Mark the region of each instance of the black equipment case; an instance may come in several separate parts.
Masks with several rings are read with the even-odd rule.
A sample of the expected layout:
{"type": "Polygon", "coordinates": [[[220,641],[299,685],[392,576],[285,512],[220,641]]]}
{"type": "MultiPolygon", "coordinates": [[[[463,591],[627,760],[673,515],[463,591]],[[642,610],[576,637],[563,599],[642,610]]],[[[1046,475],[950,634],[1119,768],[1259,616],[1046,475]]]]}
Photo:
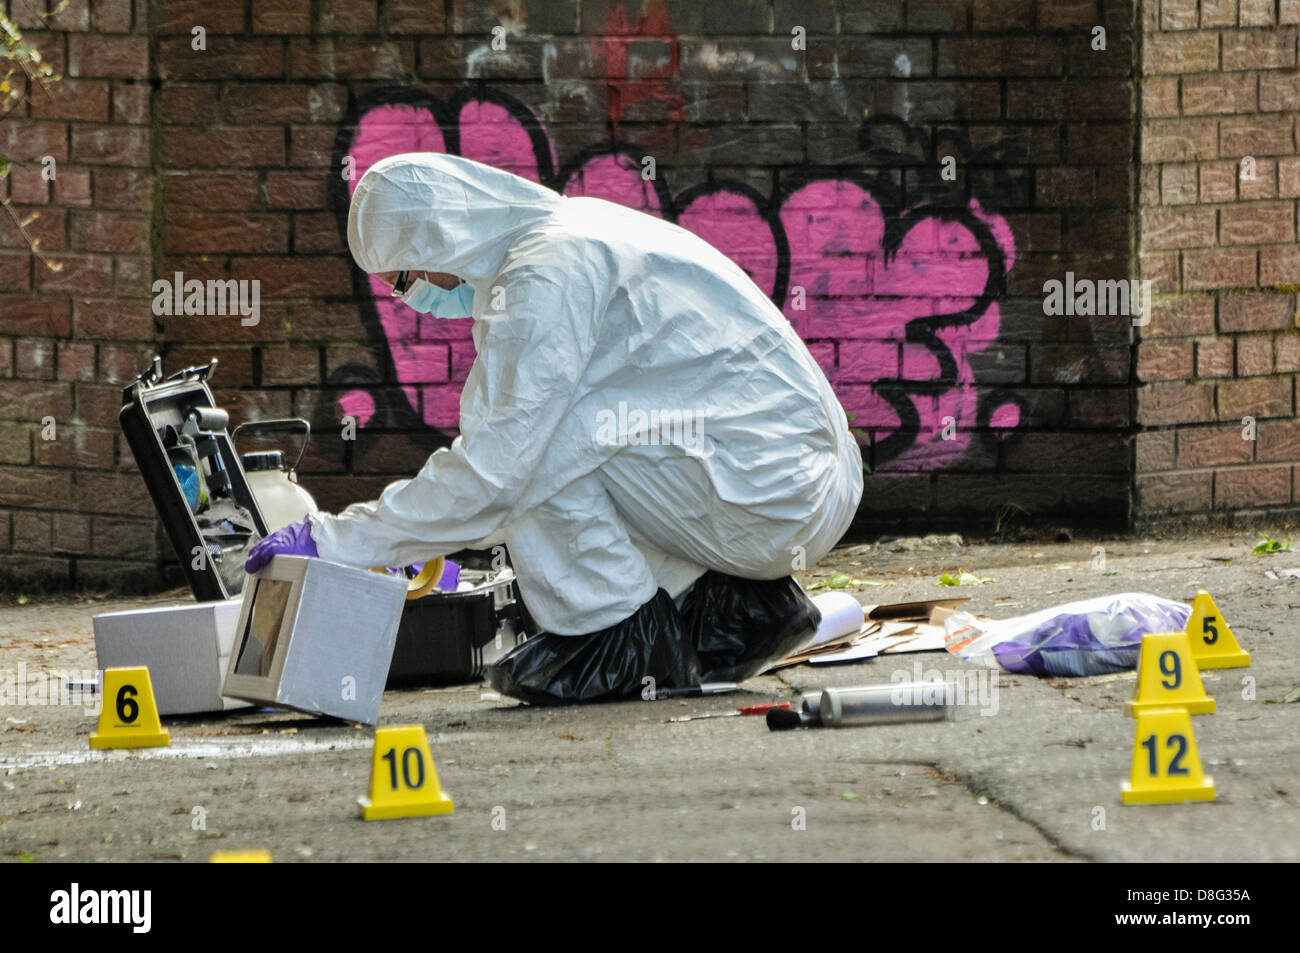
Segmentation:
{"type": "MultiPolygon", "coordinates": [[[[160,357],[155,357],[150,368],[124,390],[119,423],[192,591],[199,602],[238,598],[242,590],[247,549],[268,532],[228,430],[228,414],[216,406],[208,382],[218,362],[187,368],[163,379],[160,357]]],[[[487,666],[526,639],[535,626],[519,598],[514,574],[509,568],[493,571],[462,568],[461,582],[473,586],[453,593],[434,592],[405,603],[387,683],[390,688],[480,681],[487,666]]]]}

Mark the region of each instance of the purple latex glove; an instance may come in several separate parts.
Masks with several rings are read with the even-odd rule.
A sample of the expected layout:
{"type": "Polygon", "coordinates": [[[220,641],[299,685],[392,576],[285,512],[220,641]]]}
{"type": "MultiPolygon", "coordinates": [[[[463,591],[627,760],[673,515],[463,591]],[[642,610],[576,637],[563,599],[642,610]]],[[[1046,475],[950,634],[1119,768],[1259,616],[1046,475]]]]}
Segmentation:
{"type": "Polygon", "coordinates": [[[318,557],[317,547],[311,535],[309,522],[305,520],[290,524],[261,539],[250,548],[244,569],[248,573],[256,572],[277,555],[291,555],[311,557],[318,557]]]}

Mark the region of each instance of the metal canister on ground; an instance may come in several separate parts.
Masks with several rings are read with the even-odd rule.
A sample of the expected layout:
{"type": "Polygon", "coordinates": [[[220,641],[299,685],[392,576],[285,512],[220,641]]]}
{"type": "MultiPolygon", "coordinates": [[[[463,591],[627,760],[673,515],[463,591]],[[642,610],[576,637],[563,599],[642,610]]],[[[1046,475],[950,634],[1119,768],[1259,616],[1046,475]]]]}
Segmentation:
{"type": "MultiPolygon", "coordinates": [[[[955,686],[945,681],[929,681],[842,688],[826,688],[817,702],[816,711],[823,726],[836,727],[904,722],[952,720],[955,704],[955,686]]],[[[805,711],[811,707],[805,697],[805,711]]]]}

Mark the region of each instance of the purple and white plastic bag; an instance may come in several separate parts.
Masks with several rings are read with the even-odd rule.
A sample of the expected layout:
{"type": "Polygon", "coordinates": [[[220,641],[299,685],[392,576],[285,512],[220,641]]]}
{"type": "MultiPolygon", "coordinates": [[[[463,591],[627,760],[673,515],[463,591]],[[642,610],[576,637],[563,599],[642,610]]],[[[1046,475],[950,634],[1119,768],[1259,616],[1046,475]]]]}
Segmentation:
{"type": "Polygon", "coordinates": [[[957,612],[945,620],[947,651],[965,660],[1019,674],[1066,676],[1096,675],[1132,670],[1137,666],[1142,636],[1151,633],[1183,631],[1192,607],[1147,593],[1120,593],[1059,605],[1038,612],[1006,620],[980,620],[965,612],[957,612]]]}

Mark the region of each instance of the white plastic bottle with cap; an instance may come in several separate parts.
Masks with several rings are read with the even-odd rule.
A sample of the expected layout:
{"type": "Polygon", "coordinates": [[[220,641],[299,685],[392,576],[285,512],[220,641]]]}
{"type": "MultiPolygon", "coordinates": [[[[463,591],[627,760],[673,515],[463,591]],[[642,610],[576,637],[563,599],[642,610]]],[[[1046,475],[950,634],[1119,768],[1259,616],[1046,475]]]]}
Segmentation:
{"type": "Polygon", "coordinates": [[[276,451],[261,453],[245,454],[242,461],[250,488],[261,512],[269,533],[290,524],[303,520],[318,509],[310,493],[293,479],[294,475],[285,469],[281,453],[276,451]]]}
{"type": "Polygon", "coordinates": [[[266,433],[289,430],[302,430],[303,436],[297,459],[292,467],[285,466],[284,454],[279,450],[241,454],[241,462],[251,491],[267,527],[268,533],[304,519],[309,515],[318,512],[314,499],[296,480],[296,469],[304,454],[310,438],[310,426],[307,421],[297,418],[247,422],[235,428],[231,435],[232,442],[241,433],[266,433]]]}

